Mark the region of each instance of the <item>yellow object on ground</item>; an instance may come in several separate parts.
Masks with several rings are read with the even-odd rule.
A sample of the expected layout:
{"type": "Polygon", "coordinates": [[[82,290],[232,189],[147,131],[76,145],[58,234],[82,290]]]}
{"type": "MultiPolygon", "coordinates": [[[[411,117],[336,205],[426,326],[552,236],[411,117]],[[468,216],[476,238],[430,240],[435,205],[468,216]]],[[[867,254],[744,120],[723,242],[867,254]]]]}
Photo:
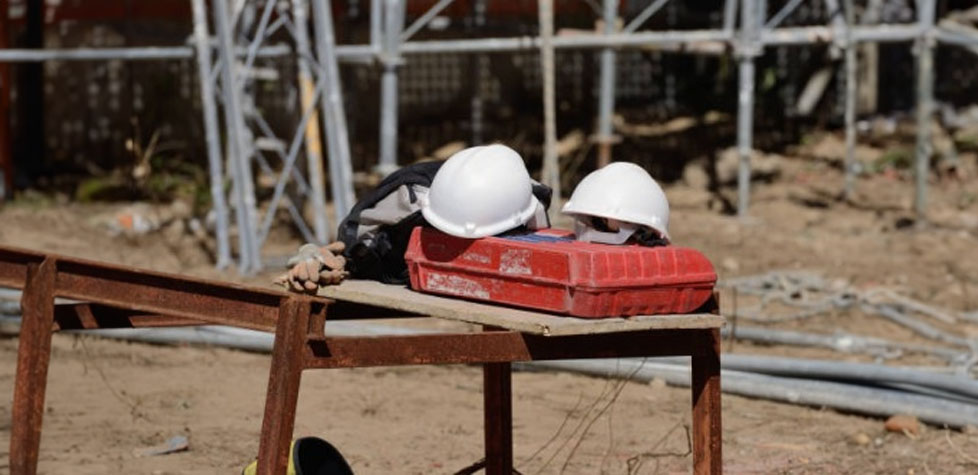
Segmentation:
{"type": "MultiPolygon", "coordinates": [[[[353,475],[353,471],[338,450],[330,443],[322,439],[314,437],[305,437],[294,440],[291,445],[287,471],[287,475],[353,475]]],[[[257,475],[257,460],[250,464],[242,471],[242,475],[257,475]]]]}

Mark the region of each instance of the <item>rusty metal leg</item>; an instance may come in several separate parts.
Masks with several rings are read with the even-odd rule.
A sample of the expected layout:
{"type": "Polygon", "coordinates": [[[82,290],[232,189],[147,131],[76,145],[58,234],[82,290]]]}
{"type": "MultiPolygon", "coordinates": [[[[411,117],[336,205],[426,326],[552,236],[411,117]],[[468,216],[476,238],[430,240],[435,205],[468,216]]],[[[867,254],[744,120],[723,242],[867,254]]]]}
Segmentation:
{"type": "Polygon", "coordinates": [[[303,347],[306,338],[310,309],[310,302],[293,297],[284,298],[280,308],[273,350],[259,450],[257,471],[259,475],[285,475],[288,461],[288,453],[293,431],[301,374],[304,367],[304,356],[303,347]]]}
{"type": "Polygon", "coordinates": [[[509,475],[513,473],[511,385],[511,363],[489,363],[483,365],[484,377],[484,399],[486,470],[487,475],[509,475]]]}
{"type": "Polygon", "coordinates": [[[721,403],[720,378],[720,337],[718,329],[700,331],[702,338],[698,339],[700,347],[708,350],[706,354],[692,357],[692,384],[694,473],[698,475],[722,473],[721,403]]]}
{"type": "Polygon", "coordinates": [[[56,268],[54,259],[47,258],[40,264],[29,264],[27,271],[27,278],[22,299],[23,314],[19,340],[17,368],[13,402],[10,453],[10,474],[15,475],[33,475],[37,468],[47,375],[50,357],[54,317],[54,292],[56,268]]]}

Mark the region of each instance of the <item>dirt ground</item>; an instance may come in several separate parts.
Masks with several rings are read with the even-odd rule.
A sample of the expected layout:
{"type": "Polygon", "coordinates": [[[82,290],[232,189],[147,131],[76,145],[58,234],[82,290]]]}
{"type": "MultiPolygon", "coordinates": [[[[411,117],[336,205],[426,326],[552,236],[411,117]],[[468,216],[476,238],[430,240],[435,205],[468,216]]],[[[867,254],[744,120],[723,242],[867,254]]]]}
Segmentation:
{"type": "MultiPolygon", "coordinates": [[[[670,230],[676,243],[704,250],[723,278],[782,269],[807,269],[858,287],[885,285],[914,298],[955,311],[978,311],[978,176],[933,180],[928,224],[913,221],[911,183],[903,173],[880,173],[860,179],[851,204],[835,199],[843,177],[828,161],[810,159],[782,159],[777,180],[755,183],[750,219],[721,214],[717,195],[682,182],[666,188],[674,210],[670,230]]],[[[106,473],[187,474],[236,473],[256,454],[269,356],[215,348],[157,346],[70,335],[55,336],[41,449],[40,473],[102,474],[106,473]],[[190,451],[163,456],[138,458],[133,452],[179,434],[190,437],[190,451]]],[[[333,442],[350,459],[357,473],[451,473],[478,460],[481,452],[481,371],[475,366],[315,371],[304,373],[295,435],[317,435],[333,442]]],[[[692,466],[686,432],[689,420],[689,390],[658,384],[625,383],[562,373],[519,373],[514,376],[514,425],[517,466],[522,473],[684,473],[692,466]]],[[[726,395],[723,399],[724,466],[727,473],[978,473],[978,433],[926,426],[918,437],[886,432],[880,419],[726,395]]],[[[179,225],[139,238],[111,237],[102,225],[119,207],[22,200],[0,207],[0,243],[168,271],[268,285],[275,269],[246,279],[210,268],[208,252],[179,225]]],[[[839,312],[802,322],[776,326],[829,333],[838,330],[904,341],[934,344],[881,319],[858,312],[839,312]]],[[[6,470],[17,340],[0,337],[0,441],[0,473],[6,470]]],[[[725,343],[725,351],[863,360],[867,358],[818,350],[760,346],[725,343]]],[[[285,253],[299,243],[281,230],[267,252],[285,253]]],[[[978,325],[944,328],[971,337],[978,336],[978,325]]],[[[723,309],[731,311],[732,297],[723,294],[723,309]]],[[[895,363],[938,364],[920,359],[895,363]]]]}

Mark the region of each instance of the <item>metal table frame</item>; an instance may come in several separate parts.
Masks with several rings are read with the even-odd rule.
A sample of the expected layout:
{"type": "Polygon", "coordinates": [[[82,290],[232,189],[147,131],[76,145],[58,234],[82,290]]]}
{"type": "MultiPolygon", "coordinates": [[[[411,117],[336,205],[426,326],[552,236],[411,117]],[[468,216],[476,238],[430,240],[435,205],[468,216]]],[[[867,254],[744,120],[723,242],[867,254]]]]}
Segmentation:
{"type": "Polygon", "coordinates": [[[692,397],[694,474],[721,473],[721,436],[719,328],[662,329],[581,335],[545,336],[485,326],[482,332],[450,333],[403,336],[331,337],[324,334],[325,319],[378,318],[404,314],[393,309],[183,277],[53,255],[0,247],[0,285],[24,289],[22,300],[23,312],[12,415],[10,469],[12,475],[36,474],[46,384],[53,332],[59,330],[220,324],[273,332],[275,337],[259,451],[258,474],[285,474],[302,371],[312,369],[431,364],[483,364],[486,471],[490,475],[513,473],[511,389],[511,362],[540,360],[687,355],[692,357],[692,397]],[[55,297],[74,299],[85,303],[55,305],[55,297]]]}

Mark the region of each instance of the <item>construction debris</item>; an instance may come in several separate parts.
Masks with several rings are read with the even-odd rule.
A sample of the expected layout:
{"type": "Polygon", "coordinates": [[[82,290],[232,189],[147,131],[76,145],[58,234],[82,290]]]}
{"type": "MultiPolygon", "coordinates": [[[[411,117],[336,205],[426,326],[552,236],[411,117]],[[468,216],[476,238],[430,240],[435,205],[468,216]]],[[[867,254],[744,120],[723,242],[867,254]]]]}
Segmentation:
{"type": "Polygon", "coordinates": [[[137,449],[132,452],[135,457],[144,457],[165,455],[190,450],[189,441],[187,437],[180,435],[172,437],[163,443],[148,447],[137,449]]]}
{"type": "Polygon", "coordinates": [[[887,431],[907,434],[909,436],[915,436],[919,434],[920,426],[918,419],[912,415],[904,414],[897,414],[887,419],[885,423],[885,427],[887,431]]]}
{"type": "Polygon", "coordinates": [[[862,432],[855,434],[851,437],[851,441],[857,445],[862,446],[866,446],[870,444],[873,440],[866,434],[862,432]]]}

